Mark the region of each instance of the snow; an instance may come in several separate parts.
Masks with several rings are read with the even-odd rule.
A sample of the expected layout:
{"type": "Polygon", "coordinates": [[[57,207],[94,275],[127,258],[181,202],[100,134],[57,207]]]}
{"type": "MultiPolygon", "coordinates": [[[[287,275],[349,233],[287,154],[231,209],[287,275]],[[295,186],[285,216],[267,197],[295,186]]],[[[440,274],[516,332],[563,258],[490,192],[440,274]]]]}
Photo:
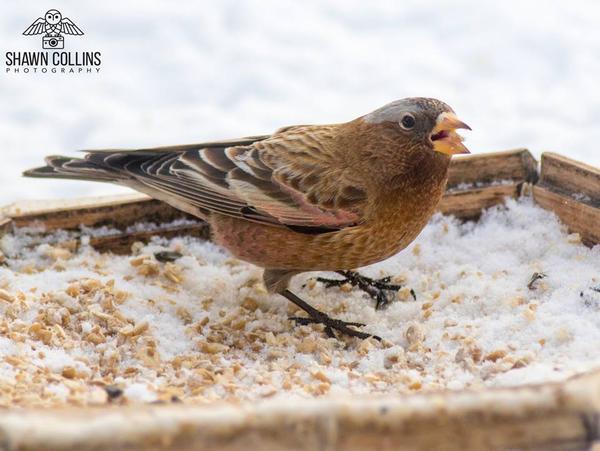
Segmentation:
{"type": "Polygon", "coordinates": [[[149,402],[153,401],[157,398],[148,389],[146,385],[140,383],[136,383],[127,387],[124,392],[125,396],[131,399],[136,401],[149,402]]]}
{"type": "Polygon", "coordinates": [[[20,171],[41,164],[43,155],[65,153],[71,155],[81,148],[131,147],[187,143],[269,132],[283,125],[299,123],[329,123],[352,119],[397,98],[419,95],[437,97],[448,102],[473,129],[467,143],[475,153],[527,146],[538,157],[541,151],[551,150],[599,166],[600,155],[592,149],[600,139],[600,88],[597,80],[600,72],[600,3],[588,1],[550,2],[511,0],[500,2],[421,0],[365,2],[361,0],[261,1],[180,2],[129,0],[89,2],[66,0],[56,4],[7,0],[0,2],[0,35],[3,51],[39,49],[39,39],[20,34],[49,7],[57,7],[87,33],[82,37],[66,37],[67,50],[97,50],[102,52],[102,71],[96,75],[33,75],[1,73],[0,78],[0,144],[2,151],[0,205],[20,199],[60,198],[124,192],[124,188],[94,183],[21,179],[20,171]]]}
{"type": "Polygon", "coordinates": [[[374,302],[350,286],[326,289],[314,276],[336,277],[326,273],[303,274],[293,279],[291,289],[318,308],[340,319],[367,323],[365,330],[382,336],[385,340],[327,339],[318,326],[294,326],[286,317],[300,314],[280,296],[267,294],[260,281],[261,269],[230,257],[227,252],[211,243],[188,237],[155,240],[147,245],[135,244],[133,255],[100,254],[85,246],[76,251],[62,246],[64,232],[47,236],[44,243],[36,239],[40,231],[20,230],[1,239],[0,246],[9,257],[0,271],[0,325],[4,335],[0,340],[0,387],[0,404],[106,403],[108,397],[99,387],[118,386],[124,391],[120,403],[180,400],[184,402],[257,401],[266,398],[339,397],[364,394],[379,395],[448,389],[506,386],[563,379],[600,367],[600,279],[600,246],[585,248],[577,234],[569,234],[556,217],[525,198],[486,211],[479,222],[462,223],[449,216],[436,215],[410,247],[389,259],[360,271],[374,277],[389,276],[406,286],[385,310],[374,310],[374,302]],[[160,263],[151,256],[163,249],[182,253],[175,263],[160,263]],[[42,380],[41,398],[31,398],[42,380]],[[532,282],[534,273],[545,275],[532,282]],[[30,383],[14,385],[15,379],[30,383]],[[409,294],[414,289],[417,301],[409,294]]]}

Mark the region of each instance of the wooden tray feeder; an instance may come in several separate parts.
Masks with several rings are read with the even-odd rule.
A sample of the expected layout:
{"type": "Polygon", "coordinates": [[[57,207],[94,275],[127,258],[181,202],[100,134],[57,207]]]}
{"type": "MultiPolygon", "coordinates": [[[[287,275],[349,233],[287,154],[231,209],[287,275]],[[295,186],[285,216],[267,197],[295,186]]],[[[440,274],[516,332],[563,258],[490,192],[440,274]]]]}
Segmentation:
{"type": "MultiPolygon", "coordinates": [[[[8,409],[0,413],[0,441],[3,449],[43,450],[164,449],[274,450],[279,449],[316,450],[457,449],[587,449],[600,439],[600,373],[590,372],[563,382],[494,389],[457,391],[373,398],[353,397],[344,400],[324,398],[291,403],[271,402],[249,405],[150,405],[121,407],[42,409],[8,409]]],[[[555,213],[572,233],[578,233],[588,247],[600,243],[600,170],[553,153],[542,153],[540,166],[526,149],[469,156],[453,160],[446,193],[439,205],[439,211],[467,220],[476,219],[482,210],[503,202],[505,198],[531,195],[538,205],[555,213]]],[[[158,201],[136,194],[121,197],[86,199],[48,203],[18,203],[5,207],[0,218],[0,234],[17,228],[42,224],[48,232],[59,229],[79,230],[80,225],[95,227],[106,225],[122,230],[138,222],[156,223],[156,230],[149,232],[123,232],[92,238],[90,244],[99,251],[128,253],[133,242],[146,240],[155,235],[167,237],[191,235],[209,239],[209,230],[206,224],[158,201]],[[166,225],[178,219],[187,219],[184,225],[166,225]]]]}

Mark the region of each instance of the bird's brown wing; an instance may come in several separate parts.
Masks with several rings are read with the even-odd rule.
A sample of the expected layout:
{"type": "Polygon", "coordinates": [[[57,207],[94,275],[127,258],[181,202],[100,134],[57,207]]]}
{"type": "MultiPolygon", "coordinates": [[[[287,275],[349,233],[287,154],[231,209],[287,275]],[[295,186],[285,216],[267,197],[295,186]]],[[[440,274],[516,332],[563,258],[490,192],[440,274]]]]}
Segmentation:
{"type": "MultiPolygon", "coordinates": [[[[263,165],[268,169],[268,180],[273,189],[286,195],[285,211],[271,213],[285,221],[307,226],[317,224],[325,226],[341,227],[360,222],[367,198],[359,180],[352,178],[352,172],[347,169],[344,162],[336,159],[336,155],[332,150],[335,140],[336,125],[330,126],[304,126],[288,127],[277,133],[269,139],[255,143],[252,152],[246,158],[263,165]]],[[[252,203],[265,211],[271,211],[275,207],[266,199],[261,199],[260,194],[252,203]]],[[[248,200],[253,190],[245,189],[244,194],[248,200]]]]}
{"type": "Polygon", "coordinates": [[[132,151],[90,151],[85,159],[100,167],[120,172],[124,183],[152,195],[156,190],[171,197],[179,203],[184,202],[205,211],[211,211],[270,225],[290,227],[299,231],[314,233],[335,230],[355,224],[360,221],[366,197],[365,192],[349,178],[338,162],[333,161],[324,144],[331,138],[332,128],[325,126],[290,129],[272,136],[225,142],[132,151]]]}

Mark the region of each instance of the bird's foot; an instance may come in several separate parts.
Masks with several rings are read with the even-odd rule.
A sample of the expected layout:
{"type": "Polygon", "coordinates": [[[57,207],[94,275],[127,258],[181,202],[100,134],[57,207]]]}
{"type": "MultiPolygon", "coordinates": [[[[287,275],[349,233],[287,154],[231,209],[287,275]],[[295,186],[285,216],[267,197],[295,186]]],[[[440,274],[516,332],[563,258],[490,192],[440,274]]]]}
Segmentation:
{"type": "MultiPolygon", "coordinates": [[[[337,271],[337,273],[343,276],[343,279],[331,279],[319,277],[316,280],[325,284],[326,288],[337,286],[338,287],[347,283],[354,287],[356,287],[368,294],[371,298],[376,300],[376,309],[380,309],[388,305],[391,301],[388,292],[396,292],[401,289],[403,285],[391,283],[391,276],[376,279],[365,276],[353,271],[337,271]]],[[[414,300],[416,300],[416,293],[411,288],[410,292],[414,300]]]]}
{"type": "Polygon", "coordinates": [[[349,327],[347,326],[361,327],[366,325],[362,323],[348,322],[332,318],[325,314],[321,314],[318,318],[310,317],[289,317],[289,319],[300,325],[319,324],[323,324],[325,327],[325,332],[329,338],[336,338],[334,330],[346,335],[363,339],[372,337],[379,341],[382,339],[379,336],[368,334],[349,327]]]}
{"type": "Polygon", "coordinates": [[[314,308],[290,291],[285,289],[281,294],[303,310],[308,313],[309,317],[290,317],[289,319],[294,321],[298,324],[302,325],[317,324],[323,324],[325,327],[325,332],[329,338],[336,338],[334,330],[346,335],[363,339],[371,337],[381,342],[381,337],[356,330],[350,327],[362,327],[366,324],[355,322],[348,322],[341,320],[332,318],[328,315],[314,308]]]}

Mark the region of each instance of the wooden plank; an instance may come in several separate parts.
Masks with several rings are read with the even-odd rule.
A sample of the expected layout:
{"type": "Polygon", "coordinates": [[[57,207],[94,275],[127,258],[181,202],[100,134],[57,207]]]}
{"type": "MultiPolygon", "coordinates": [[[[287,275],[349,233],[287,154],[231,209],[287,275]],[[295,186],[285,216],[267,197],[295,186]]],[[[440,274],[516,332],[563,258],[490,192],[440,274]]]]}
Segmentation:
{"type": "Polygon", "coordinates": [[[504,202],[506,197],[516,198],[520,195],[522,184],[527,183],[536,183],[538,175],[537,170],[538,163],[527,149],[517,149],[512,150],[470,155],[452,159],[446,191],[436,210],[445,214],[451,214],[462,219],[474,219],[480,216],[482,210],[504,202]]]}
{"type": "Polygon", "coordinates": [[[589,165],[562,156],[554,153],[543,153],[542,158],[540,179],[533,189],[533,195],[536,202],[543,208],[553,211],[570,230],[580,234],[584,243],[588,245],[594,245],[600,243],[600,170],[589,165]]]}
{"type": "Polygon", "coordinates": [[[257,403],[214,402],[203,404],[146,404],[114,406],[19,409],[5,409],[0,417],[0,441],[14,446],[8,449],[53,451],[66,450],[83,451],[141,449],[152,451],[175,449],[182,451],[200,450],[244,451],[249,449],[264,450],[299,450],[373,451],[398,449],[466,451],[473,450],[596,450],[600,436],[600,375],[596,372],[589,372],[566,381],[474,390],[441,390],[436,392],[404,394],[391,393],[378,396],[323,397],[314,399],[300,399],[293,403],[280,399],[257,403]]]}
{"type": "Polygon", "coordinates": [[[173,221],[177,219],[192,217],[185,213],[157,200],[147,198],[139,200],[129,200],[122,202],[118,201],[107,205],[103,204],[96,206],[88,206],[54,210],[46,210],[17,215],[13,217],[13,224],[17,227],[24,227],[42,223],[47,231],[62,229],[75,229],[82,225],[93,227],[99,227],[106,225],[117,228],[124,228],[137,222],[153,222],[159,224],[173,221]]]}
{"type": "Polygon", "coordinates": [[[577,200],[571,196],[560,193],[543,186],[533,186],[533,196],[536,203],[545,209],[553,211],[569,229],[572,232],[576,232],[580,234],[583,242],[587,245],[590,246],[600,243],[600,209],[577,200]]]}
{"type": "Polygon", "coordinates": [[[109,206],[115,204],[126,203],[132,201],[138,201],[150,199],[150,197],[144,194],[133,191],[127,194],[103,196],[82,197],[62,199],[52,199],[30,200],[18,201],[0,208],[0,215],[4,216],[13,217],[28,215],[34,213],[39,213],[37,214],[89,207],[94,207],[109,206]]]}
{"type": "Polygon", "coordinates": [[[462,219],[473,219],[479,217],[482,211],[495,205],[503,203],[506,197],[517,198],[520,192],[520,184],[514,183],[515,184],[495,185],[479,188],[451,191],[446,193],[438,205],[437,211],[446,214],[451,214],[462,219]]]}
{"type": "Polygon", "coordinates": [[[584,200],[586,196],[590,198],[587,202],[600,207],[600,169],[591,166],[581,162],[576,161],[554,153],[543,153],[541,161],[540,185],[550,187],[556,191],[568,192],[575,195],[581,194],[580,200],[584,200]]]}
{"type": "Polygon", "coordinates": [[[0,237],[11,230],[13,226],[12,219],[10,218],[3,218],[1,219],[0,220],[0,237]]]}
{"type": "Polygon", "coordinates": [[[14,227],[23,227],[43,224],[47,232],[62,229],[77,229],[82,225],[90,227],[100,227],[104,225],[122,230],[136,223],[143,222],[158,224],[160,226],[150,231],[140,232],[125,232],[90,238],[90,245],[99,251],[122,254],[130,252],[131,245],[136,241],[148,242],[153,236],[172,237],[186,235],[209,239],[208,226],[203,222],[162,202],[141,194],[135,193],[130,195],[42,202],[29,202],[11,205],[1,210],[6,217],[0,221],[0,234],[8,232],[14,227]],[[164,225],[178,219],[193,219],[199,222],[195,225],[173,226],[164,225]]]}
{"type": "Polygon", "coordinates": [[[117,254],[129,254],[131,251],[131,246],[135,241],[148,242],[153,237],[159,236],[166,238],[173,238],[179,236],[191,236],[207,240],[210,238],[210,230],[207,223],[203,222],[199,224],[173,227],[160,228],[156,230],[130,233],[124,233],[90,238],[90,245],[99,252],[111,252],[117,254]]]}
{"type": "Polygon", "coordinates": [[[458,158],[453,158],[450,167],[448,183],[448,188],[453,188],[461,184],[483,184],[501,180],[509,180],[521,182],[536,183],[538,174],[537,171],[537,162],[526,148],[513,150],[463,156],[458,158]]]}

